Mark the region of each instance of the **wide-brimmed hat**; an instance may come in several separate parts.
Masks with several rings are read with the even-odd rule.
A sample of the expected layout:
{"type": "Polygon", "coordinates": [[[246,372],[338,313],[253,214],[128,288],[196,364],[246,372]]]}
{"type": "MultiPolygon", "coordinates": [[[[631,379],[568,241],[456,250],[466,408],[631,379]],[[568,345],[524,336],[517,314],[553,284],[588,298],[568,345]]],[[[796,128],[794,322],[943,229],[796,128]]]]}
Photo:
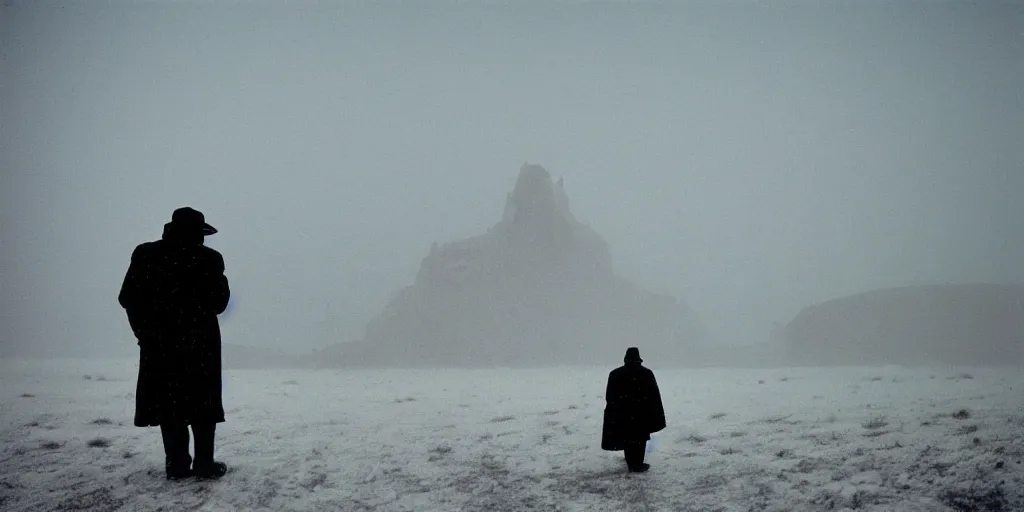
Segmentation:
{"type": "Polygon", "coordinates": [[[190,207],[177,208],[173,213],[170,225],[174,227],[189,231],[196,230],[201,231],[204,236],[208,236],[218,233],[217,229],[205,222],[205,218],[203,213],[190,207]]]}
{"type": "Polygon", "coordinates": [[[643,361],[639,355],[639,351],[637,347],[629,347],[626,352],[624,358],[624,362],[627,363],[633,362],[642,363],[643,361]]]}

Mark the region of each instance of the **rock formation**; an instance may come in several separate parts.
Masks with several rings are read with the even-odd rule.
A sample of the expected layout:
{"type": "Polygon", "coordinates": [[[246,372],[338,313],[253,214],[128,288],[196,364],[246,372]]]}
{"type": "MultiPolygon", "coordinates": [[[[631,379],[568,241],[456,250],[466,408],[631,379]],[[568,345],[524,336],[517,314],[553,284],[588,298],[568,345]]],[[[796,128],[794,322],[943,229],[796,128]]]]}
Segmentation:
{"type": "Polygon", "coordinates": [[[339,346],[340,357],[346,364],[497,366],[574,364],[583,363],[613,364],[620,360],[626,347],[637,344],[645,357],[664,362],[685,360],[702,334],[691,310],[671,297],[651,293],[613,274],[611,254],[603,238],[573,216],[562,181],[554,182],[543,167],[523,165],[514,189],[507,197],[502,219],[485,234],[433,247],[422,261],[415,283],[399,291],[379,316],[368,324],[364,340],[339,346]]]}
{"type": "Polygon", "coordinates": [[[1019,364],[1024,361],[1024,286],[985,284],[969,285],[942,285],[909,287],[875,291],[825,302],[805,309],[777,334],[788,346],[793,361],[806,364],[1019,364]]]}

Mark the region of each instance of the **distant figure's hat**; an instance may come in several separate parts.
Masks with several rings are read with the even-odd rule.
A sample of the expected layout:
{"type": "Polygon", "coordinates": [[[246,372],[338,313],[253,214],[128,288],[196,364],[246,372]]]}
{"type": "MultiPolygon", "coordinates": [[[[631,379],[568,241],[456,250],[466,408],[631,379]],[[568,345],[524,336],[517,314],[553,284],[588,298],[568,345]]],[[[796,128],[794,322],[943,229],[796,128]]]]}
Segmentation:
{"type": "Polygon", "coordinates": [[[172,215],[171,225],[187,230],[200,230],[204,236],[209,236],[217,233],[218,230],[205,222],[205,218],[203,213],[190,207],[183,207],[175,210],[172,215]]]}
{"type": "Polygon", "coordinates": [[[639,351],[637,347],[629,347],[627,350],[624,358],[624,362],[627,363],[633,362],[642,363],[643,361],[639,355],[639,351]]]}

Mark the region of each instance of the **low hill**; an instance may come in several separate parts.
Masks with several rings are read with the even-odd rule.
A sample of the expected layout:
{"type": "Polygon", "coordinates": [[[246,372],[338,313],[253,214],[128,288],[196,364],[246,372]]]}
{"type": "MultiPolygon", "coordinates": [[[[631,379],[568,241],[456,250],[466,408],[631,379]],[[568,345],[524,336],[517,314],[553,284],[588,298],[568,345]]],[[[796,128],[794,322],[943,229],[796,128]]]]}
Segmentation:
{"type": "Polygon", "coordinates": [[[880,290],[829,301],[806,308],[777,334],[787,346],[792,361],[810,364],[1024,364],[1024,286],[991,284],[919,286],[880,290]]]}

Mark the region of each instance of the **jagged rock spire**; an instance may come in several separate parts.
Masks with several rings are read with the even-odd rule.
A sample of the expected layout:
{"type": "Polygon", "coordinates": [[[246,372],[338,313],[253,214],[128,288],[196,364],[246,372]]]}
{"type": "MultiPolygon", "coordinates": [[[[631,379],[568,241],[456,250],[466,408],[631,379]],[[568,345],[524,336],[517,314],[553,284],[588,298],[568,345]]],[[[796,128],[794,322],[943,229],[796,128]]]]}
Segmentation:
{"type": "Polygon", "coordinates": [[[414,284],[398,292],[379,316],[367,326],[366,337],[357,347],[363,360],[424,362],[503,363],[584,361],[603,351],[620,354],[622,340],[639,338],[651,341],[649,347],[661,346],[667,352],[697,331],[689,311],[670,298],[654,295],[614,275],[609,247],[600,236],[572,215],[562,179],[554,182],[543,166],[523,164],[512,191],[507,194],[502,219],[485,234],[432,246],[423,261],[414,284]]]}
{"type": "Polygon", "coordinates": [[[521,168],[513,190],[506,197],[506,202],[501,222],[496,226],[497,230],[515,234],[531,242],[540,241],[546,246],[572,236],[574,231],[581,228],[570,210],[562,178],[555,185],[550,175],[544,167],[525,163],[521,168]]]}

